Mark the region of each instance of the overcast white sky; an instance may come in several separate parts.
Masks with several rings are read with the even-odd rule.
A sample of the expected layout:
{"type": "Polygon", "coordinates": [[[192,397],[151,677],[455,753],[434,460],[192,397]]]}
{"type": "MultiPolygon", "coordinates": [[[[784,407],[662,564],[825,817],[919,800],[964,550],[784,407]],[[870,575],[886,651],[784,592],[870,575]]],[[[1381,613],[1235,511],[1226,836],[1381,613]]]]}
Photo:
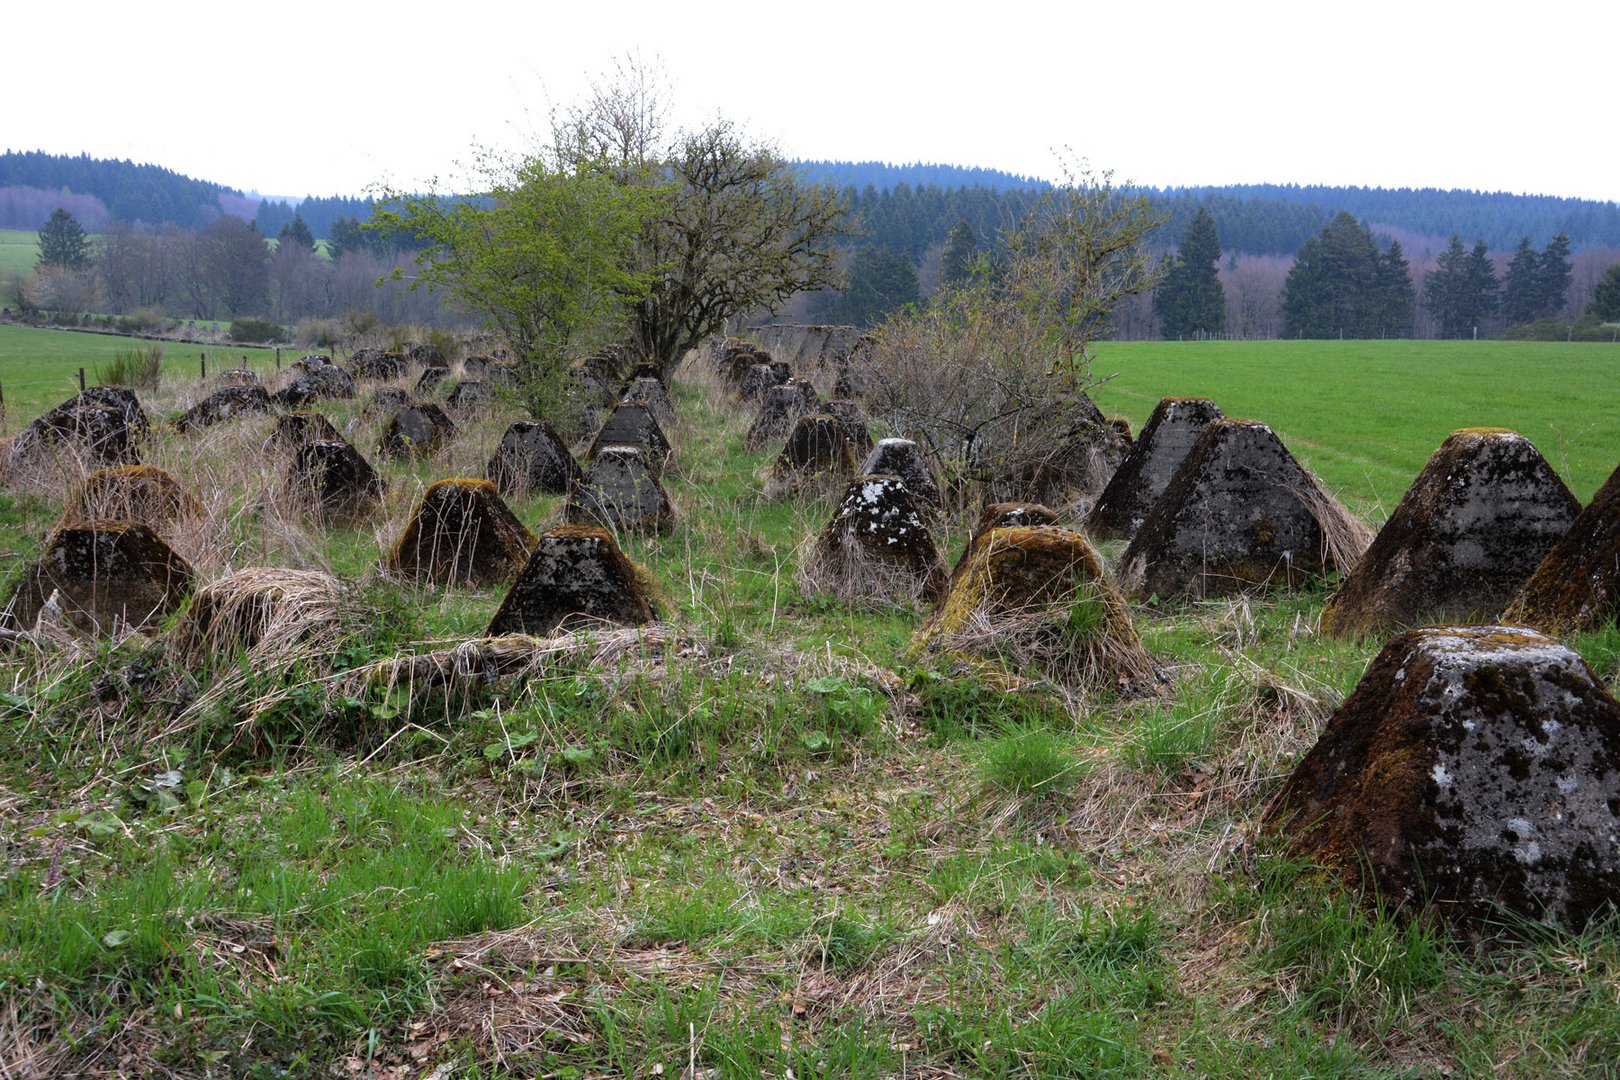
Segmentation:
{"type": "Polygon", "coordinates": [[[1620,153],[1609,52],[1620,38],[1620,5],[1610,0],[1547,0],[1534,4],[1370,0],[1354,5],[1272,2],[894,4],[827,0],[791,5],[624,0],[421,5],[289,2],[267,4],[94,2],[63,6],[17,0],[6,14],[8,104],[0,110],[0,148],[130,158],[242,189],[276,195],[357,194],[378,181],[409,188],[452,173],[477,144],[515,150],[546,127],[549,110],[576,100],[587,78],[630,51],[662,62],[674,86],[678,119],[694,126],[719,112],[793,157],[972,164],[1053,178],[1064,154],[1149,186],[1258,182],[1454,187],[1620,200],[1620,153]]]}

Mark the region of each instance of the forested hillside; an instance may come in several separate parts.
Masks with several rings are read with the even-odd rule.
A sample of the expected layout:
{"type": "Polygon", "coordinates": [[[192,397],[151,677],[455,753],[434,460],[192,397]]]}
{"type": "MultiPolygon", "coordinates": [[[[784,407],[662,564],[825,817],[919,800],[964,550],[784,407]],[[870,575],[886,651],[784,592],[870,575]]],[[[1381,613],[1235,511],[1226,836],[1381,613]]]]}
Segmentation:
{"type": "Polygon", "coordinates": [[[93,158],[86,154],[71,156],[9,151],[0,155],[0,228],[38,228],[57,205],[67,207],[94,229],[112,220],[156,226],[173,225],[191,229],[202,228],[225,212],[237,212],[241,193],[211,182],[194,179],[155,165],[93,158]],[[38,198],[25,199],[12,189],[31,189],[52,204],[36,214],[38,198]],[[84,199],[89,198],[100,204],[103,213],[98,215],[84,199]]]}

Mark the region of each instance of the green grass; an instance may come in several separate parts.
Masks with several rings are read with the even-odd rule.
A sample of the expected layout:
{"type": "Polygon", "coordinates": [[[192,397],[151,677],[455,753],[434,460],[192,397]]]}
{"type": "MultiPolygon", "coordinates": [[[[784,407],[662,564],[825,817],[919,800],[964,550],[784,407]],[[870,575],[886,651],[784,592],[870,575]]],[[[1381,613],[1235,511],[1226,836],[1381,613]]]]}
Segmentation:
{"type": "Polygon", "coordinates": [[[1103,411],[1128,417],[1137,431],[1162,396],[1211,397],[1228,417],[1259,419],[1271,424],[1291,450],[1352,508],[1382,521],[1430,455],[1451,431],[1466,427],[1507,427],[1529,438],[1585,502],[1620,461],[1620,396],[1611,391],[1620,381],[1620,347],[1603,344],[1473,341],[1299,341],[1184,343],[1107,343],[1097,346],[1094,376],[1115,376],[1094,393],[1103,411]]]}
{"type": "MultiPolygon", "coordinates": [[[[0,1027],[24,1034],[64,1076],[102,1059],[152,1075],[424,1075],[445,1064],[458,1076],[716,1075],[1261,1076],[1594,1075],[1620,1055],[1620,924],[1466,946],[1429,923],[1380,912],[1254,839],[1262,807],[1379,647],[1309,635],[1329,589],[1131,612],[1145,644],[1175,679],[1162,701],[1077,700],[986,667],[908,653],[918,610],[848,606],[800,594],[796,559],[829,508],[764,500],[759,473],[772,455],[741,449],[746,416],[691,382],[677,387],[676,456],[666,481],[684,519],[668,536],[625,538],[657,588],[668,643],[599,665],[566,658],[527,682],[478,682],[465,693],[366,690],[315,681],[320,671],[259,669],[235,656],[193,671],[141,639],[66,654],[0,653],[0,1027]]],[[[1308,378],[1283,385],[1234,348],[1107,345],[1098,369],[1122,371],[1098,396],[1139,423],[1161,395],[1208,393],[1230,414],[1265,418],[1334,485],[1361,476],[1364,506],[1389,506],[1451,427],[1513,419],[1459,414],[1447,394],[1494,408],[1460,373],[1508,381],[1513,356],[1494,345],[1344,346],[1314,344],[1308,378]],[[1419,361],[1458,385],[1444,392],[1397,374],[1419,361]],[[1378,424],[1411,414],[1433,431],[1378,424]]],[[[381,578],[375,564],[428,481],[480,470],[508,416],[470,424],[445,461],[379,464],[391,487],[385,519],[367,527],[282,536],[251,508],[276,463],[260,463],[261,427],[157,442],[148,456],[197,486],[236,483],[223,544],[204,566],[323,565],[357,585],[331,665],[340,670],[481,635],[504,590],[416,588],[381,578]]],[[[1597,374],[1614,375],[1611,351],[1587,345],[1582,401],[1514,374],[1517,427],[1560,413],[1591,434],[1583,495],[1620,459],[1620,430],[1597,374]]],[[[8,405],[16,359],[59,379],[99,337],[0,328],[8,405]]],[[[56,518],[60,493],[0,494],[0,549],[20,564],[56,518]]],[[[1602,678],[1620,679],[1620,638],[1611,626],[1575,641],[1602,678]]],[[[167,369],[155,412],[167,415],[194,385],[194,352],[167,369]]],[[[321,406],[365,450],[377,434],[356,401],[321,406]]],[[[541,529],[560,502],[551,496],[512,501],[523,523],[541,529]]],[[[966,535],[954,522],[943,545],[956,555],[966,535]]]]}
{"type": "MultiPolygon", "coordinates": [[[[94,385],[96,365],[107,366],[119,352],[135,347],[145,348],[151,343],[117,335],[0,325],[0,387],[4,393],[7,424],[13,431],[78,391],[78,370],[84,367],[87,384],[94,385]]],[[[200,359],[207,357],[210,376],[227,367],[247,366],[263,372],[274,371],[274,350],[231,344],[216,346],[160,343],[163,350],[162,376],[171,386],[194,385],[201,377],[200,359]]],[[[297,358],[284,356],[286,363],[297,358]]]]}
{"type": "Polygon", "coordinates": [[[4,229],[0,231],[0,276],[15,273],[25,274],[31,271],[37,262],[38,254],[38,231],[4,229]]]}

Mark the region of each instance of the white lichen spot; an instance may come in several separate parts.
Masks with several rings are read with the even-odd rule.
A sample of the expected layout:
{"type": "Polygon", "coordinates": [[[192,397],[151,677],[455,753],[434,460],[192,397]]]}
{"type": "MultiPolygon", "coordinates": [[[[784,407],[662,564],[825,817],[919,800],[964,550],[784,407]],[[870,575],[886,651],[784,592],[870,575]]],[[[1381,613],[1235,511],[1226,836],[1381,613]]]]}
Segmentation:
{"type": "Polygon", "coordinates": [[[1432,776],[1436,783],[1443,788],[1451,785],[1452,778],[1443,763],[1436,762],[1432,770],[1432,776]]]}

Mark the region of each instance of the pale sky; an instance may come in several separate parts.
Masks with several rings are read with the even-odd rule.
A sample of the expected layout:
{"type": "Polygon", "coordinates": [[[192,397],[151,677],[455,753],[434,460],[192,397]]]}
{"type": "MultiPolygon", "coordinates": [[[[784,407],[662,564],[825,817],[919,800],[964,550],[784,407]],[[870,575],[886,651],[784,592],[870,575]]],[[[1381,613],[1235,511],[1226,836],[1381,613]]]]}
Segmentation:
{"type": "Polygon", "coordinates": [[[673,86],[677,121],[693,127],[720,113],[789,157],[971,164],[1055,179],[1066,157],[1150,186],[1262,182],[1477,189],[1620,200],[1620,141],[1616,137],[1611,49],[1620,38],[1620,5],[1608,0],[1519,4],[1373,0],[1345,5],[1295,2],[894,4],[824,0],[794,5],[627,0],[419,5],[288,2],[276,4],[90,2],[63,6],[17,0],[6,15],[8,101],[0,110],[0,148],[127,158],[249,191],[288,196],[362,193],[376,182],[417,189],[431,178],[451,178],[478,146],[517,151],[547,131],[550,110],[577,101],[587,79],[630,52],[661,62],[673,86]]]}

